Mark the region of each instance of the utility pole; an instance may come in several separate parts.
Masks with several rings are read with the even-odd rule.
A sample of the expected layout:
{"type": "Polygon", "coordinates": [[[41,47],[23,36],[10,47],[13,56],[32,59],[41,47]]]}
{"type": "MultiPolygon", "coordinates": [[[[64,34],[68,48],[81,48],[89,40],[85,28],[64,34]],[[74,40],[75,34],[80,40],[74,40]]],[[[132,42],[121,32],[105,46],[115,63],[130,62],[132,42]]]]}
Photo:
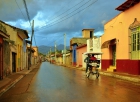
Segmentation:
{"type": "Polygon", "coordinates": [[[56,62],[56,40],[55,42],[55,64],[56,62]]]}
{"type": "Polygon", "coordinates": [[[66,64],[66,34],[64,34],[64,64],[66,64]]]}
{"type": "Polygon", "coordinates": [[[31,53],[32,49],[31,51],[32,47],[32,40],[34,32],[34,20],[33,20],[32,24],[32,28],[31,41],[30,48],[29,61],[28,70],[30,70],[31,64],[31,53]]]}

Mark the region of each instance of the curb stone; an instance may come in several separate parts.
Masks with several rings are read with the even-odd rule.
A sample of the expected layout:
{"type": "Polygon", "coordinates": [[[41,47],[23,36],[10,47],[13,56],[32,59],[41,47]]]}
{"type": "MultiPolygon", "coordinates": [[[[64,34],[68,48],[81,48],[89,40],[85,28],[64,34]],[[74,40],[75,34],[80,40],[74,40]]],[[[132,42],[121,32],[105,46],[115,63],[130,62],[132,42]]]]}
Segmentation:
{"type": "MultiPolygon", "coordinates": [[[[129,81],[133,82],[140,83],[140,78],[136,78],[127,76],[120,75],[111,73],[108,73],[100,71],[99,73],[103,75],[104,75],[117,78],[129,81]]],[[[78,68],[76,69],[84,71],[86,69],[82,68],[78,68]]]]}
{"type": "Polygon", "coordinates": [[[30,71],[29,69],[28,71],[23,74],[25,75],[21,75],[15,80],[5,87],[4,89],[0,90],[0,96],[10,89],[11,88],[19,81],[25,76],[29,73],[36,67],[40,67],[41,63],[40,63],[36,65],[31,68],[30,67],[30,71]]]}
{"type": "Polygon", "coordinates": [[[100,73],[100,74],[108,76],[110,76],[121,79],[134,82],[140,82],[140,79],[136,78],[134,78],[126,76],[117,75],[109,73],[101,72],[100,73]]]}
{"type": "Polygon", "coordinates": [[[0,92],[0,96],[7,91],[12,87],[20,80],[25,76],[23,75],[22,75],[14,81],[12,82],[8,85],[2,90],[0,92]]]}

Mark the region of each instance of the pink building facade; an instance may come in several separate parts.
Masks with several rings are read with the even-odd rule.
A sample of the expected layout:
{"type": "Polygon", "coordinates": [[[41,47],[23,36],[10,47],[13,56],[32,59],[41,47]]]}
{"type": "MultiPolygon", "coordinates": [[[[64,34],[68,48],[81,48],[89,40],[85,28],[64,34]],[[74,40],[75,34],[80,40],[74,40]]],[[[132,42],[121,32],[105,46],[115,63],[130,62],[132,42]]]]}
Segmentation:
{"type": "Polygon", "coordinates": [[[87,44],[83,44],[85,45],[82,45],[78,47],[77,48],[77,66],[82,67],[83,67],[82,64],[84,59],[82,58],[84,57],[82,57],[85,52],[87,52],[87,44]]]}
{"type": "Polygon", "coordinates": [[[118,7],[115,9],[122,12],[115,17],[109,21],[104,25],[104,33],[102,36],[102,41],[101,39],[102,47],[102,53],[103,51],[102,60],[102,69],[104,70],[111,71],[115,71],[119,72],[132,74],[136,75],[140,75],[140,13],[138,13],[140,9],[140,4],[139,0],[128,0],[126,1],[118,7]]]}

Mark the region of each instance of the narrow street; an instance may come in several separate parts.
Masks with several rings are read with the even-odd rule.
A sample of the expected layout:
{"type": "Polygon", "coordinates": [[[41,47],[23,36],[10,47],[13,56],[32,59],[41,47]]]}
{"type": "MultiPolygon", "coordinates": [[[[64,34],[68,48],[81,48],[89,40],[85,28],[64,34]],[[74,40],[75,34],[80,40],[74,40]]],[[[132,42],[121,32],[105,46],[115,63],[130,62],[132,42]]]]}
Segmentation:
{"type": "Polygon", "coordinates": [[[140,92],[140,86],[134,83],[106,76],[99,75],[101,76],[97,80],[95,76],[91,76],[88,80],[84,75],[84,71],[67,68],[61,66],[57,66],[53,64],[51,64],[47,62],[43,62],[40,68],[35,68],[28,74],[22,79],[13,87],[8,91],[0,97],[0,102],[139,102],[140,100],[140,96],[139,98],[140,92]]]}

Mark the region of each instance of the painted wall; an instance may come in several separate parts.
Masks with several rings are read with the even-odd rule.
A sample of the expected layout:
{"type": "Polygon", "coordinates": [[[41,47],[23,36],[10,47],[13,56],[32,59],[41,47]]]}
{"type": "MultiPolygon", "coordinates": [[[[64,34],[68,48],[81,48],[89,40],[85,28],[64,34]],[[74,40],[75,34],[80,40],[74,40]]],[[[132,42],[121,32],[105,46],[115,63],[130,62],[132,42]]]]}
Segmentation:
{"type": "MultiPolygon", "coordinates": [[[[17,46],[16,48],[17,40],[17,33],[16,29],[14,29],[11,27],[5,24],[3,24],[5,27],[7,31],[7,34],[10,35],[10,40],[15,42],[15,44],[11,44],[10,42],[9,46],[10,44],[10,70],[12,73],[12,52],[17,53],[17,46]]],[[[16,67],[17,67],[17,62],[14,63],[16,63],[16,67]]],[[[16,58],[16,60],[17,60],[17,59],[16,58]]],[[[16,69],[17,69],[18,68],[16,68],[16,69]]]]}
{"type": "Polygon", "coordinates": [[[71,53],[67,53],[66,56],[66,65],[70,66],[71,65],[70,54],[71,53]]]}
{"type": "Polygon", "coordinates": [[[84,54],[86,53],[83,53],[82,56],[82,60],[83,58],[82,63],[82,67],[85,68],[86,68],[86,62],[85,64],[84,59],[88,56],[84,54]]]}
{"type": "Polygon", "coordinates": [[[82,56],[83,54],[83,53],[87,52],[87,46],[82,47],[78,48],[77,49],[77,65],[81,67],[84,65],[82,63],[83,61],[84,60],[82,56]]]}
{"type": "Polygon", "coordinates": [[[4,40],[3,47],[3,70],[4,68],[3,73],[4,77],[6,77],[11,74],[10,65],[10,49],[9,42],[5,41],[4,40]]]}
{"type": "Polygon", "coordinates": [[[76,53],[77,55],[76,51],[77,45],[73,45],[72,57],[73,61],[72,59],[73,63],[72,61],[73,65],[76,65],[76,53]]]}
{"type": "Polygon", "coordinates": [[[90,38],[90,31],[92,31],[92,37],[94,33],[94,29],[83,29],[82,32],[82,37],[85,38],[90,38]]]}
{"type": "MultiPolygon", "coordinates": [[[[102,43],[106,41],[107,40],[115,38],[117,39],[116,46],[117,44],[117,59],[129,59],[129,44],[128,39],[129,41],[128,37],[129,29],[128,29],[131,23],[132,24],[134,22],[134,18],[137,18],[138,21],[140,21],[140,14],[138,13],[137,13],[140,8],[140,3],[138,3],[138,4],[134,6],[128,10],[125,10],[127,11],[121,13],[108,22],[104,25],[104,34],[102,36],[102,43]]],[[[104,59],[110,59],[108,55],[109,54],[105,54],[101,57],[104,59]]],[[[101,50],[105,53],[108,53],[108,50],[107,49],[103,49],[101,50]]]]}
{"type": "Polygon", "coordinates": [[[87,52],[101,52],[101,37],[93,37],[92,39],[88,39],[87,42],[87,52]]]}
{"type": "Polygon", "coordinates": [[[18,54],[17,52],[17,60],[18,58],[17,62],[18,60],[17,71],[20,71],[24,69],[23,66],[23,39],[21,39],[18,35],[17,37],[17,48],[18,46],[17,50],[18,54]]]}
{"type": "Polygon", "coordinates": [[[27,66],[27,60],[26,62],[27,58],[27,54],[26,49],[27,44],[24,38],[23,43],[23,68],[25,69],[29,68],[27,66]]]}
{"type": "Polygon", "coordinates": [[[58,64],[62,65],[63,63],[63,58],[64,57],[60,56],[56,59],[58,59],[58,64]]]}
{"type": "Polygon", "coordinates": [[[37,64],[39,59],[38,52],[38,47],[33,47],[35,46],[32,47],[35,51],[33,56],[35,57],[34,61],[36,62],[33,63],[37,64]]]}
{"type": "Polygon", "coordinates": [[[38,47],[33,47],[35,46],[31,47],[35,50],[34,55],[34,56],[38,56],[38,47]]]}
{"type": "MultiPolygon", "coordinates": [[[[138,13],[140,8],[140,1],[139,3],[127,10],[123,12],[122,12],[118,15],[109,21],[104,25],[104,34],[102,36],[102,43],[101,41],[102,45],[105,41],[116,38],[116,61],[117,65],[116,65],[118,73],[119,72],[123,72],[133,74],[140,74],[139,70],[140,67],[139,60],[130,60],[129,51],[129,36],[128,38],[129,32],[129,26],[133,23],[135,18],[137,18],[138,21],[140,21],[140,14],[138,13]],[[131,69],[130,67],[131,65],[131,69]],[[132,65],[133,64],[135,65],[132,65]]],[[[109,48],[105,48],[103,49],[102,50],[103,53],[102,58],[102,68],[106,70],[112,62],[111,61],[112,56],[111,55],[109,50],[110,50],[109,48]]]]}

